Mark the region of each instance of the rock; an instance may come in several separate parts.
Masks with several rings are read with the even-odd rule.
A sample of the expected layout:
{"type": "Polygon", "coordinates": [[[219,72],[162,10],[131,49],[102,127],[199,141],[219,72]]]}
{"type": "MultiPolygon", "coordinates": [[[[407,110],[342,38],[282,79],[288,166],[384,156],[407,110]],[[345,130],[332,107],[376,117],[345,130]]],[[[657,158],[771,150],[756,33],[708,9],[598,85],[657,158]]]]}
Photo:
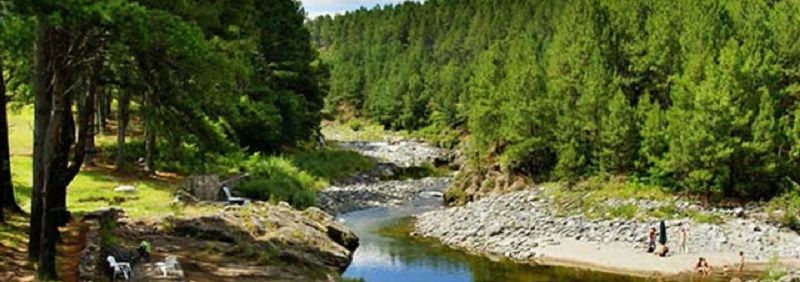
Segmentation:
{"type": "Polygon", "coordinates": [[[734,209],[733,213],[735,217],[740,218],[745,217],[745,210],[742,208],[738,208],[734,209]]]}
{"type": "Polygon", "coordinates": [[[128,185],[122,185],[115,188],[114,187],[114,192],[127,193],[133,193],[137,192],[137,190],[134,186],[128,185]]]}
{"type": "Polygon", "coordinates": [[[503,230],[504,227],[502,225],[498,224],[495,223],[487,228],[486,233],[489,236],[494,236],[500,234],[503,230]]]}
{"type": "Polygon", "coordinates": [[[350,229],[330,215],[317,208],[310,208],[301,212],[285,205],[272,205],[260,202],[254,202],[249,205],[235,209],[222,209],[219,214],[196,217],[169,217],[165,220],[172,226],[170,233],[179,236],[185,236],[210,241],[218,241],[233,244],[247,243],[257,249],[255,253],[268,252],[277,248],[282,251],[281,256],[294,261],[299,261],[307,265],[312,265],[342,271],[348,266],[352,259],[352,254],[358,245],[359,239],[350,229]]]}
{"type": "Polygon", "coordinates": [[[219,200],[220,189],[221,185],[218,175],[196,175],[194,176],[190,176],[185,178],[182,184],[182,189],[188,192],[197,199],[204,201],[215,201],[219,200]]]}
{"type": "Polygon", "coordinates": [[[424,191],[420,193],[420,196],[425,197],[438,198],[442,198],[444,195],[444,193],[439,191],[424,191]]]}

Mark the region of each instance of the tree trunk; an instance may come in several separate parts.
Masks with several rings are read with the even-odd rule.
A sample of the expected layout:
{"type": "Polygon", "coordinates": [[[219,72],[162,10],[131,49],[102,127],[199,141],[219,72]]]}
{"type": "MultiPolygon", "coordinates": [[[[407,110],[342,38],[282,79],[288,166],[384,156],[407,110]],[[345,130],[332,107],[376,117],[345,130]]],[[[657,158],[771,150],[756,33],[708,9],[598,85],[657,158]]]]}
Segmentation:
{"type": "Polygon", "coordinates": [[[125,145],[125,137],[129,115],[128,112],[130,98],[129,94],[125,91],[121,91],[120,98],[118,102],[117,135],[117,145],[116,168],[117,171],[122,171],[124,167],[125,161],[124,153],[125,153],[124,147],[125,145]]]}
{"type": "MultiPolygon", "coordinates": [[[[110,94],[106,91],[97,91],[97,102],[96,104],[98,107],[96,123],[99,129],[98,133],[99,132],[105,135],[109,134],[107,123],[111,112],[111,101],[110,94]]],[[[99,85],[97,89],[101,89],[99,85]]]]}
{"type": "Polygon", "coordinates": [[[3,208],[17,213],[22,212],[22,210],[16,202],[13,187],[11,171],[8,124],[7,115],[7,105],[5,81],[2,72],[4,66],[2,61],[0,58],[0,215],[3,213],[3,208]]]}
{"type": "Polygon", "coordinates": [[[28,249],[28,259],[32,261],[38,259],[39,255],[42,222],[43,211],[42,198],[42,191],[44,183],[44,168],[43,157],[45,132],[50,120],[51,101],[49,85],[50,79],[50,70],[48,66],[50,59],[48,47],[50,43],[50,36],[51,28],[47,21],[46,16],[41,15],[37,17],[37,33],[35,42],[34,67],[34,79],[32,88],[35,100],[34,127],[33,170],[33,182],[31,202],[30,221],[30,227],[28,249]]]}
{"type": "Polygon", "coordinates": [[[84,163],[88,165],[93,165],[94,163],[93,159],[96,151],[95,138],[98,131],[96,127],[96,118],[94,114],[96,111],[97,102],[101,92],[99,84],[101,76],[104,59],[97,59],[91,70],[91,76],[88,80],[87,94],[81,108],[86,111],[81,111],[81,117],[87,120],[81,120],[81,125],[86,127],[85,131],[87,135],[86,142],[84,163]]]}
{"type": "Polygon", "coordinates": [[[88,137],[85,150],[86,150],[86,156],[84,160],[84,164],[90,166],[94,166],[94,159],[97,148],[95,143],[95,137],[98,131],[96,124],[96,119],[92,119],[94,120],[89,121],[88,137]]]}
{"type": "Polygon", "coordinates": [[[0,58],[0,223],[5,222],[5,216],[4,211],[6,199],[6,190],[11,190],[13,196],[13,189],[11,180],[8,131],[8,127],[6,111],[6,95],[5,82],[3,74],[3,65],[2,58],[0,58]]]}
{"type": "MultiPolygon", "coordinates": [[[[42,188],[42,204],[43,210],[41,222],[41,233],[37,272],[37,278],[41,281],[57,280],[57,275],[55,261],[56,251],[55,247],[58,239],[58,226],[60,225],[61,201],[62,190],[66,190],[65,185],[62,181],[61,168],[66,166],[71,140],[72,134],[66,130],[72,115],[69,100],[65,92],[66,88],[67,78],[59,59],[54,58],[49,63],[53,65],[52,94],[52,107],[51,118],[45,131],[43,148],[44,182],[42,188]],[[67,151],[63,150],[66,143],[67,151]]],[[[63,38],[54,39],[54,44],[60,44],[63,38]]],[[[56,50],[61,46],[55,46],[56,50]]]]}
{"type": "Polygon", "coordinates": [[[156,144],[156,136],[154,131],[151,126],[151,128],[147,129],[145,133],[145,157],[144,170],[150,175],[154,175],[155,173],[154,160],[155,156],[156,144]]]}
{"type": "Polygon", "coordinates": [[[155,172],[154,162],[156,146],[155,122],[152,118],[152,114],[148,115],[147,107],[151,107],[155,106],[150,101],[152,95],[148,89],[143,96],[142,111],[142,119],[145,125],[145,150],[144,169],[149,175],[153,175],[155,172]]]}

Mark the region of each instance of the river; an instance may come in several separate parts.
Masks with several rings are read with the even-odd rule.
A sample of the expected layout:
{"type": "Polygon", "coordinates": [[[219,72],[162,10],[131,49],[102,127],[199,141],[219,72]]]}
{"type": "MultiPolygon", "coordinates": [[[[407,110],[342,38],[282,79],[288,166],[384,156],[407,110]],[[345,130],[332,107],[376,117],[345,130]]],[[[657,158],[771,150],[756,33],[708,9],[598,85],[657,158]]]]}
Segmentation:
{"type": "Polygon", "coordinates": [[[354,255],[353,261],[345,273],[343,277],[355,279],[361,278],[368,282],[379,281],[389,282],[394,281],[430,281],[445,282],[470,281],[638,281],[642,279],[559,267],[554,267],[523,265],[505,261],[494,261],[448,248],[432,240],[414,238],[408,235],[413,228],[412,215],[441,205],[440,198],[422,198],[403,205],[388,207],[376,207],[340,215],[347,225],[353,229],[359,237],[361,243],[354,255]]]}
{"type": "MultiPolygon", "coordinates": [[[[431,192],[430,181],[423,183],[420,179],[405,182],[403,186],[424,186],[425,192],[416,197],[412,197],[399,204],[380,206],[344,213],[337,215],[360,237],[360,245],[354,254],[353,260],[343,276],[354,281],[380,282],[407,281],[423,282],[428,281],[446,282],[469,281],[623,281],[642,281],[642,279],[569,268],[525,265],[513,263],[506,260],[495,261],[449,248],[432,240],[416,238],[409,235],[413,230],[413,216],[429,210],[443,208],[442,198],[431,192]],[[417,185],[413,181],[420,181],[417,185]]],[[[383,156],[384,161],[402,158],[408,159],[409,155],[430,151],[419,147],[425,145],[407,143],[414,148],[406,149],[400,147],[385,149],[382,142],[351,148],[371,156],[382,156],[376,152],[382,151],[389,152],[383,156]]],[[[439,189],[443,189],[445,185],[431,185],[439,189]]],[[[386,185],[372,185],[380,188],[386,185]]]]}

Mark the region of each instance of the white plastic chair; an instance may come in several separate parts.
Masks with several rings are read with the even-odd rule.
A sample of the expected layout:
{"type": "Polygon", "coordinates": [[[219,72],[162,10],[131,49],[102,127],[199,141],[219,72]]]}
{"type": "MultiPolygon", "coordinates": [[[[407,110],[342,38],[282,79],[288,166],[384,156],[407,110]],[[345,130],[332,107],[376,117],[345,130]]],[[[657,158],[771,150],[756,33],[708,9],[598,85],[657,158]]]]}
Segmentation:
{"type": "Polygon", "coordinates": [[[118,277],[116,276],[121,274],[124,277],[126,281],[129,280],[131,275],[132,271],[130,264],[126,262],[117,262],[114,256],[109,256],[108,255],[107,260],[111,268],[113,268],[114,272],[112,279],[118,277]]]}
{"type": "Polygon", "coordinates": [[[168,272],[171,270],[177,270],[177,263],[178,265],[177,258],[174,256],[167,256],[164,262],[158,262],[154,264],[159,268],[162,273],[162,277],[168,277],[168,272]]]}
{"type": "Polygon", "coordinates": [[[247,203],[248,199],[239,197],[234,197],[227,186],[223,186],[222,189],[226,197],[226,201],[230,203],[241,204],[245,204],[247,203]]]}

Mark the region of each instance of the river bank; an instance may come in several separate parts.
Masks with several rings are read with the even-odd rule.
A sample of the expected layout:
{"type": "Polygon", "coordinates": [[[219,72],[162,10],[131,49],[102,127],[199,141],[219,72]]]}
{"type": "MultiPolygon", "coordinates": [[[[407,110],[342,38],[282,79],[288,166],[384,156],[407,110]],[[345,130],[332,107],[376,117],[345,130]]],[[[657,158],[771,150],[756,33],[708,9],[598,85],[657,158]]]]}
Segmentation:
{"type": "MultiPolygon", "coordinates": [[[[699,223],[687,218],[677,218],[666,220],[669,240],[667,244],[673,252],[677,252],[678,224],[684,224],[688,234],[688,253],[673,254],[666,258],[660,258],[645,252],[648,228],[659,226],[656,218],[641,221],[618,219],[591,219],[579,214],[562,215],[555,206],[552,195],[547,194],[541,186],[527,190],[487,197],[463,206],[432,211],[417,216],[415,235],[439,240],[446,245],[482,255],[506,257],[521,263],[571,266],[639,276],[671,276],[690,271],[699,256],[706,257],[718,270],[725,264],[732,265],[737,262],[739,250],[745,253],[748,270],[761,270],[771,259],[776,257],[790,268],[800,267],[800,235],[793,231],[770,224],[750,214],[756,210],[719,210],[715,212],[724,219],[724,223],[699,223]]],[[[642,211],[648,208],[656,208],[659,204],[645,201],[634,201],[642,211]]],[[[678,207],[693,208],[693,204],[677,203],[678,207]]],[[[620,200],[609,199],[613,205],[621,205],[620,200]]]]}

